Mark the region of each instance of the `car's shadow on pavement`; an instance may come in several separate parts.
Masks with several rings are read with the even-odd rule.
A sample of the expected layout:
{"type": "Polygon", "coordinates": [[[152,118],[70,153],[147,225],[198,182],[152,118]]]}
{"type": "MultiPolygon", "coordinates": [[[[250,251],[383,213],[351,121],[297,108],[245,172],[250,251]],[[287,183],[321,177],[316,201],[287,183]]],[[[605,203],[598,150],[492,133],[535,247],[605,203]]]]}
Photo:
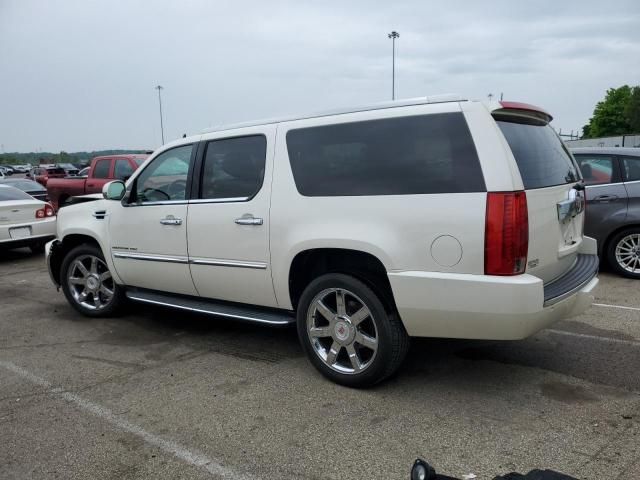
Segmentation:
{"type": "MultiPolygon", "coordinates": [[[[407,358],[395,379],[376,387],[382,389],[389,384],[415,385],[433,380],[437,384],[448,383],[449,379],[457,385],[465,381],[483,384],[494,384],[496,376],[526,372],[522,368],[530,368],[558,373],[597,383],[640,392],[640,379],[636,378],[637,363],[640,359],[637,345],[611,344],[594,335],[587,337],[559,335],[543,332],[539,335],[519,341],[502,341],[413,338],[407,358]]],[[[248,359],[272,362],[304,357],[304,352],[299,344],[295,327],[275,328],[230,320],[223,317],[210,316],[136,303],[127,305],[124,316],[117,319],[107,319],[98,342],[115,345],[135,345],[148,350],[151,356],[160,351],[167,350],[178,344],[194,352],[220,353],[248,359]]],[[[82,321],[82,317],[74,312],[58,310],[59,319],[82,321]]],[[[569,322],[565,328],[572,328],[569,322]]]]}
{"type": "Polygon", "coordinates": [[[31,252],[29,248],[9,249],[4,249],[0,248],[0,264],[5,263],[13,262],[23,260],[33,259],[37,257],[41,257],[44,261],[44,256],[39,253],[35,254],[31,252]]]}

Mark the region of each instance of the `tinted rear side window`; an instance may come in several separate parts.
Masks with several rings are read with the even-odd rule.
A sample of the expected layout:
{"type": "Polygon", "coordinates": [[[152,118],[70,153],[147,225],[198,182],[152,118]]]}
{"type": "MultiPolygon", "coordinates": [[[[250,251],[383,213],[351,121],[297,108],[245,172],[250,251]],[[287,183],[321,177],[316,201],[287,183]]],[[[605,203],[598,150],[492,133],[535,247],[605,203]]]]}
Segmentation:
{"type": "Polygon", "coordinates": [[[437,114],[348,123],[291,130],[287,134],[287,148],[296,185],[299,192],[306,196],[355,196],[477,192],[486,191],[481,169],[473,142],[462,112],[437,114]]]}
{"type": "Polygon", "coordinates": [[[565,146],[550,126],[510,122],[501,120],[497,122],[509,145],[518,165],[525,189],[533,189],[553,186],[579,181],[579,176],[577,170],[565,146]]]}
{"type": "Polygon", "coordinates": [[[263,135],[252,136],[215,140],[207,143],[203,169],[200,199],[221,199],[238,198],[249,199],[259,191],[263,182],[265,167],[267,142],[263,135]]]}
{"type": "Polygon", "coordinates": [[[625,174],[625,181],[636,181],[640,180],[640,157],[623,157],[622,160],[623,167],[625,174]]]}

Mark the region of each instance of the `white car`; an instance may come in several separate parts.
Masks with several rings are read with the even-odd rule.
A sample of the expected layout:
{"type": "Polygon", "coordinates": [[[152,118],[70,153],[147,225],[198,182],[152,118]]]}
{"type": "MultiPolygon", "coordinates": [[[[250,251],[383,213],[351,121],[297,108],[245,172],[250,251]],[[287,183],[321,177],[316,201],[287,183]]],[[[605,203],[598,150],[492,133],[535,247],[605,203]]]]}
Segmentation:
{"type": "Polygon", "coordinates": [[[45,243],[56,237],[56,215],[50,204],[36,199],[19,189],[6,185],[0,184],[0,249],[9,249],[29,246],[34,253],[43,252],[45,243]]]}
{"type": "Polygon", "coordinates": [[[104,199],[61,208],[58,220],[58,239],[48,245],[48,264],[53,281],[62,288],[72,307],[89,316],[108,316],[121,307],[125,299],[270,325],[297,324],[300,340],[315,368],[334,381],[354,387],[371,385],[392,375],[403,361],[411,336],[509,340],[524,338],[560,319],[580,313],[590,306],[599,268],[595,241],[583,235],[584,187],[573,159],[549,124],[550,115],[535,106],[510,102],[486,104],[449,95],[386,103],[370,107],[233,126],[178,140],[156,151],[125,184],[117,180],[104,186],[104,199]]]}

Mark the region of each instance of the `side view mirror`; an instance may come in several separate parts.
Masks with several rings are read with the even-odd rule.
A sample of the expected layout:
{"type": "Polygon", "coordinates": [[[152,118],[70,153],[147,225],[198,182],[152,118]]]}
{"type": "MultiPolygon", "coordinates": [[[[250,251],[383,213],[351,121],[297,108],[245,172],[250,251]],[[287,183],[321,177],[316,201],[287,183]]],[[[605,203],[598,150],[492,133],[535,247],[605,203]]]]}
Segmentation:
{"type": "Polygon", "coordinates": [[[102,193],[104,198],[108,200],[115,200],[119,201],[124,197],[126,190],[125,183],[119,180],[115,180],[105,184],[102,189],[102,193]]]}

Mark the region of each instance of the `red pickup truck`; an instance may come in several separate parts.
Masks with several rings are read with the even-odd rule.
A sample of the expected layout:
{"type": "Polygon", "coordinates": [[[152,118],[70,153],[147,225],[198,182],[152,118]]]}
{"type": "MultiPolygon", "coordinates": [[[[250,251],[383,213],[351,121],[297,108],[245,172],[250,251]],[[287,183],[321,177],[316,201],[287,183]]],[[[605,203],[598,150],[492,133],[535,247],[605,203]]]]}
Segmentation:
{"type": "Polygon", "coordinates": [[[98,157],[93,158],[87,177],[81,177],[77,176],[61,178],[50,178],[46,185],[50,202],[56,211],[68,201],[71,197],[101,192],[103,185],[115,179],[125,180],[130,177],[137,168],[148,158],[148,154],[124,154],[98,157]]]}

